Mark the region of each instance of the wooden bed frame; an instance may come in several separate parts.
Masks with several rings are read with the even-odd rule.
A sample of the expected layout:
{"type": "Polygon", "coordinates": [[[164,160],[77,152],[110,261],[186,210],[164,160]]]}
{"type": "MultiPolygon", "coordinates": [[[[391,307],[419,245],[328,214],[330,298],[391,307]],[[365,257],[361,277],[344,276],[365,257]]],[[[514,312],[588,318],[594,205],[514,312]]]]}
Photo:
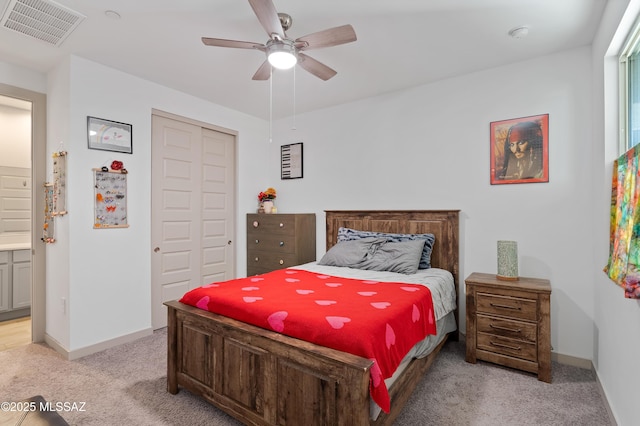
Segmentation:
{"type": "MultiPolygon", "coordinates": [[[[182,387],[203,398],[247,425],[391,425],[446,341],[446,337],[431,354],[422,359],[412,361],[390,389],[391,413],[381,412],[375,421],[370,420],[369,378],[372,362],[360,357],[303,341],[177,302],[165,302],[168,309],[168,342],[167,389],[173,395],[182,387]]],[[[338,228],[343,227],[382,232],[405,233],[433,233],[437,237],[431,261],[432,266],[452,271],[458,296],[458,210],[405,211],[326,211],[327,250],[336,243],[338,228]]],[[[458,339],[457,331],[450,337],[458,339]]]]}

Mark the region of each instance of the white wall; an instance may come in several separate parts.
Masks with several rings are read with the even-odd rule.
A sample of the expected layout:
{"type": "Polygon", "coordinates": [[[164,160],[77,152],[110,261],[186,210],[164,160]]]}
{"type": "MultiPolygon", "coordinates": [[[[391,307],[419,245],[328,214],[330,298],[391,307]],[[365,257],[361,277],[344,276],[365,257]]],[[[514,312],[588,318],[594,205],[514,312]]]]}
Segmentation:
{"type": "Polygon", "coordinates": [[[41,93],[46,93],[46,76],[43,74],[17,65],[1,61],[0,62],[0,82],[9,85],[41,93]]]}
{"type": "MultiPolygon", "coordinates": [[[[264,173],[259,161],[266,155],[266,145],[258,143],[269,130],[264,121],[239,113],[77,57],[72,57],[48,74],[48,151],[59,151],[61,140],[68,153],[67,186],[67,207],[69,214],[56,220],[57,243],[48,246],[47,299],[47,333],[67,350],[72,351],[151,328],[150,216],[151,160],[151,115],[154,108],[238,131],[238,185],[236,242],[239,255],[245,251],[244,214],[255,209],[254,195],[259,189],[260,175],[264,173]],[[93,168],[110,165],[113,160],[122,160],[128,171],[128,229],[93,229],[93,168]],[[87,115],[133,124],[133,155],[87,149],[87,115]],[[66,314],[62,308],[61,297],[67,298],[68,308],[66,314]]],[[[245,256],[237,256],[238,274],[245,274],[245,256]]]]}
{"type": "Polygon", "coordinates": [[[640,334],[638,330],[640,323],[640,302],[624,298],[623,290],[607,278],[602,269],[608,257],[612,164],[618,154],[618,67],[617,54],[640,12],[640,0],[609,0],[597,35],[593,44],[593,86],[594,90],[593,113],[593,190],[595,195],[592,208],[594,215],[593,275],[595,279],[594,315],[595,319],[594,335],[595,345],[594,364],[610,405],[619,425],[638,424],[637,393],[640,382],[640,371],[636,366],[637,357],[640,352],[640,334]]]}
{"type": "MultiPolygon", "coordinates": [[[[324,209],[461,209],[461,279],[476,271],[496,273],[496,240],[511,239],[518,241],[521,276],[549,278],[552,284],[552,345],[555,352],[587,359],[593,358],[593,279],[591,270],[584,268],[585,259],[591,259],[592,236],[589,209],[592,205],[590,186],[590,147],[591,64],[590,49],[586,47],[399,92],[298,116],[295,131],[289,130],[291,120],[278,121],[274,131],[272,180],[279,191],[277,203],[280,212],[316,212],[318,219],[317,253],[324,254],[324,209]],[[489,124],[493,121],[546,113],[550,114],[550,183],[490,186],[489,163],[489,124]],[[279,144],[304,142],[304,179],[278,182],[279,144]]],[[[464,331],[464,300],[460,297],[462,327],[464,331]]]]}
{"type": "Polygon", "coordinates": [[[0,166],[27,168],[31,168],[31,111],[0,104],[0,166]]]}

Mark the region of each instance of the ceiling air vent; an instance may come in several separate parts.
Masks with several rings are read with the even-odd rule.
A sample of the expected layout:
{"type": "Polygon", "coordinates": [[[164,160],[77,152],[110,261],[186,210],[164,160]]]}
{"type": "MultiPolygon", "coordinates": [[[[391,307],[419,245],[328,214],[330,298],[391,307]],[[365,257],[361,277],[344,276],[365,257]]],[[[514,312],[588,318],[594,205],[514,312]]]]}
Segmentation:
{"type": "Polygon", "coordinates": [[[52,1],[36,0],[10,0],[0,21],[0,25],[5,28],[18,32],[56,46],[60,45],[81,22],[86,17],[52,1]]]}

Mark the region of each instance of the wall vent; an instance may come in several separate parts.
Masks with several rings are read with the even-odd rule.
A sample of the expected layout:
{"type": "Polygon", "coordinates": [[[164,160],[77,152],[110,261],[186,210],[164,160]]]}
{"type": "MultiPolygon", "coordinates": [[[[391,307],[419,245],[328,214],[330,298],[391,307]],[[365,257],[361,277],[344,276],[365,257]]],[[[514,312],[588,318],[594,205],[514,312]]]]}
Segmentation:
{"type": "Polygon", "coordinates": [[[0,25],[5,28],[18,32],[56,46],[60,45],[81,22],[86,17],[52,1],[38,0],[10,0],[4,12],[0,21],[0,25]]]}

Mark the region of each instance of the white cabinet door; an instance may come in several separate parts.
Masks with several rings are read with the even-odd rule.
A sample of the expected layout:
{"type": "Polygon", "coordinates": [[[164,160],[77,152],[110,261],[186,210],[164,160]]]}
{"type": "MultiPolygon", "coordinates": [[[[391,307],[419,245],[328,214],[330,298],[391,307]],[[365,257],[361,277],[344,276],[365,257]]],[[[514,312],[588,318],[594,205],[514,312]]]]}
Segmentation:
{"type": "Polygon", "coordinates": [[[31,301],[31,262],[25,262],[21,263],[13,263],[13,281],[12,308],[15,309],[30,307],[31,301]]]}
{"type": "Polygon", "coordinates": [[[10,286],[9,277],[9,264],[0,264],[0,312],[6,311],[10,309],[9,298],[9,284],[10,286]]]}

